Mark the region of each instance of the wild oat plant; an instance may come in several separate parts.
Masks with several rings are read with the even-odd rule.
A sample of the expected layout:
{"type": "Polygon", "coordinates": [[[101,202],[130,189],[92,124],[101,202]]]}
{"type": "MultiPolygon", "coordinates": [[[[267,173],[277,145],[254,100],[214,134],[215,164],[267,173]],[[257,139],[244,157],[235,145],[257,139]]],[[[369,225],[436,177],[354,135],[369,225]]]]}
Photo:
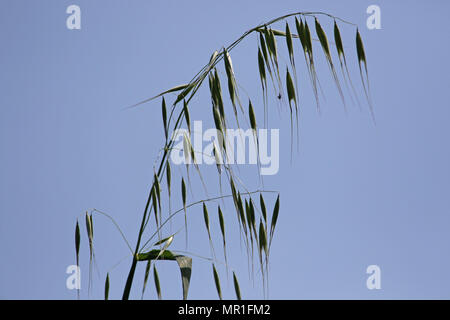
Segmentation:
{"type": "MultiPolygon", "coordinates": [[[[227,254],[226,219],[235,215],[239,229],[240,241],[244,244],[250,272],[255,273],[254,260],[258,265],[258,272],[261,276],[263,292],[267,295],[270,250],[280,209],[280,193],[263,189],[249,190],[236,172],[236,168],[223,162],[227,156],[226,129],[234,121],[238,127],[245,123],[252,131],[257,145],[258,141],[256,114],[251,100],[243,101],[233,67],[230,53],[246,38],[255,37],[258,45],[254,52],[262,93],[264,120],[266,127],[269,102],[274,101],[280,111],[288,110],[282,106],[288,106],[290,114],[291,150],[294,130],[298,130],[298,120],[300,103],[297,70],[299,60],[304,60],[306,72],[309,78],[317,109],[320,113],[320,98],[322,91],[315,63],[317,55],[324,55],[337,90],[344,106],[346,106],[344,89],[341,83],[343,78],[347,94],[353,102],[359,104],[357,92],[351,79],[339,26],[344,24],[356,31],[356,51],[360,76],[365,99],[373,118],[373,110],[370,96],[366,58],[360,34],[356,25],[323,12],[295,12],[270,20],[247,31],[230,45],[212,53],[209,61],[188,83],[174,87],[131,107],[135,107],[161,97],[161,104],[165,143],[154,167],[154,175],[133,251],[115,220],[108,214],[96,209],[86,212],[85,219],[89,249],[89,287],[91,283],[92,266],[94,262],[94,215],[102,215],[110,219],[126,242],[130,250],[131,267],[125,282],[122,298],[128,300],[135,277],[136,268],[139,263],[146,264],[145,272],[142,278],[142,298],[153,267],[154,286],[160,299],[161,290],[157,267],[159,260],[168,260],[176,262],[180,268],[183,299],[187,299],[192,270],[192,256],[183,251],[172,250],[172,242],[183,232],[187,248],[189,212],[203,210],[204,225],[211,249],[212,274],[219,298],[222,299],[221,283],[216,264],[226,265],[226,273],[232,275],[237,300],[241,298],[238,277],[229,264],[227,254]],[[206,80],[208,81],[212,107],[211,114],[219,138],[215,143],[211,154],[215,160],[220,188],[220,195],[209,196],[191,141],[191,122],[189,110],[192,100],[206,80]],[[183,136],[183,152],[186,159],[185,173],[181,177],[179,185],[174,185],[169,155],[174,150],[175,132],[185,122],[189,132],[183,136]],[[190,181],[193,174],[198,175],[199,182],[205,190],[204,199],[190,202],[188,194],[194,189],[190,181]],[[333,35],[334,42],[330,42],[318,19],[334,21],[333,35]],[[171,192],[172,188],[181,188],[180,210],[172,210],[171,192]],[[177,215],[184,215],[184,225],[178,232],[172,233],[173,221],[177,215]],[[210,224],[214,221],[221,229],[214,238],[210,224]],[[288,59],[281,58],[279,48],[282,44],[286,46],[288,59]],[[214,249],[215,240],[221,245],[221,257],[216,256],[214,249]],[[223,214],[225,202],[231,202],[228,211],[236,211],[232,214],[223,214]],[[228,193],[221,188],[224,180],[229,187],[228,193]],[[226,110],[224,94],[232,106],[226,110]],[[289,61],[285,67],[281,65],[281,61],[289,61]],[[169,105],[165,100],[173,97],[169,105]],[[226,89],[222,90],[224,81],[226,89]]],[[[77,220],[75,232],[76,262],[79,266],[80,227],[77,220]]],[[[105,278],[105,300],[109,297],[110,277],[109,272],[105,278]]]]}

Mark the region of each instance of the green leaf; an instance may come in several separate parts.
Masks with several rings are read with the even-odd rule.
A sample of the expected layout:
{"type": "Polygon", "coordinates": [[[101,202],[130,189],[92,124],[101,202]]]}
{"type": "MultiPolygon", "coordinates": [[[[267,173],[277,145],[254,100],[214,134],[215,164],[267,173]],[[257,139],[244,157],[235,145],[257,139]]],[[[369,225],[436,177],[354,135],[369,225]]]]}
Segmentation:
{"type": "Polygon", "coordinates": [[[225,262],[226,266],[227,264],[227,260],[226,247],[226,243],[225,226],[224,219],[222,211],[219,205],[218,208],[218,214],[220,227],[222,236],[225,262]]]}
{"type": "Polygon", "coordinates": [[[184,153],[186,166],[191,163],[192,156],[191,151],[192,148],[191,143],[189,137],[186,133],[184,133],[183,138],[183,151],[184,153]]]}
{"type": "Polygon", "coordinates": [[[155,190],[158,204],[159,212],[161,212],[161,188],[158,177],[155,172],[154,177],[155,190]]]}
{"type": "Polygon", "coordinates": [[[258,64],[260,77],[263,88],[264,91],[264,85],[266,80],[265,65],[263,54],[262,55],[261,50],[259,46],[258,49],[258,64]]]}
{"type": "Polygon", "coordinates": [[[166,178],[168,189],[168,194],[170,198],[171,193],[170,188],[171,190],[171,174],[170,161],[167,161],[166,172],[166,178]]]}
{"type": "Polygon", "coordinates": [[[219,205],[218,207],[218,214],[220,227],[223,238],[224,243],[225,241],[225,227],[223,214],[221,209],[219,205]]]}
{"type": "Polygon", "coordinates": [[[238,196],[237,198],[237,195],[236,188],[234,182],[234,181],[231,175],[230,176],[230,180],[229,178],[230,183],[230,187],[232,194],[233,200],[235,203],[237,207],[238,196]]]}
{"type": "Polygon", "coordinates": [[[294,75],[295,83],[295,91],[297,94],[298,96],[297,78],[297,74],[296,70],[294,54],[293,47],[292,35],[289,26],[289,25],[286,21],[286,38],[287,46],[289,54],[290,62],[292,70],[294,75]]]}
{"type": "Polygon", "coordinates": [[[365,94],[370,110],[373,119],[375,122],[375,116],[374,114],[372,102],[370,96],[370,88],[367,63],[364,47],[362,39],[358,28],[357,30],[356,39],[356,43],[357,53],[359,65],[361,79],[365,94]],[[363,72],[362,67],[362,63],[364,63],[364,69],[366,78],[366,82],[364,82],[363,72]]]}
{"type": "Polygon", "coordinates": [[[92,239],[94,234],[93,223],[93,217],[91,213],[89,216],[90,221],[91,233],[92,239]]]}
{"type": "Polygon", "coordinates": [[[260,48],[261,48],[265,63],[266,66],[273,81],[273,79],[272,70],[270,66],[269,60],[269,56],[267,51],[268,49],[268,45],[266,45],[266,42],[264,38],[267,29],[263,29],[265,30],[261,31],[259,36],[260,42],[260,48]],[[264,37],[263,35],[264,33],[264,37]]]}
{"type": "Polygon", "coordinates": [[[183,295],[183,299],[186,300],[187,299],[190,281],[192,270],[192,258],[184,256],[176,256],[175,258],[179,266],[181,273],[182,279],[183,295]]]}
{"type": "Polygon", "coordinates": [[[271,226],[270,233],[271,239],[272,239],[275,228],[277,221],[279,212],[280,202],[280,196],[278,195],[274,208],[272,216],[271,226]]]}
{"type": "Polygon", "coordinates": [[[217,271],[214,264],[212,264],[214,280],[215,282],[217,292],[219,296],[219,299],[222,300],[222,295],[220,281],[217,271]]]}
{"type": "Polygon", "coordinates": [[[273,35],[273,31],[271,29],[265,28],[264,32],[265,34],[265,41],[267,45],[268,51],[270,56],[273,57],[277,55],[276,45],[275,38],[273,35]]]}
{"type": "Polygon", "coordinates": [[[294,124],[293,123],[293,119],[292,114],[293,116],[293,110],[291,101],[293,100],[294,101],[295,111],[297,122],[298,124],[298,108],[297,103],[296,94],[293,82],[290,74],[288,68],[286,68],[286,84],[290,109],[291,132],[291,149],[292,151],[293,135],[293,128],[294,124]]]}
{"type": "Polygon", "coordinates": [[[210,66],[214,63],[218,55],[219,54],[217,50],[215,50],[211,56],[209,63],[210,66]]]}
{"type": "Polygon", "coordinates": [[[268,57],[266,45],[266,41],[265,41],[262,33],[261,32],[259,36],[260,42],[260,47],[262,51],[264,59],[266,63],[267,65],[268,63],[268,57]]]}
{"type": "Polygon", "coordinates": [[[214,86],[215,96],[217,101],[217,105],[221,116],[221,118],[225,120],[225,114],[223,102],[221,85],[220,82],[220,78],[217,71],[217,68],[215,68],[214,71],[214,86]]]}
{"type": "Polygon", "coordinates": [[[169,240],[173,241],[171,240],[173,240],[173,235],[170,236],[165,238],[161,240],[160,240],[153,244],[153,246],[157,246],[167,242],[169,240]]]}
{"type": "Polygon", "coordinates": [[[345,100],[343,92],[340,83],[339,79],[335,70],[334,65],[332,61],[332,57],[329,48],[328,40],[326,35],[317,18],[315,20],[315,24],[316,32],[324,52],[335,82],[336,86],[341,97],[343,103],[345,108],[345,100]]]}
{"type": "Polygon", "coordinates": [[[156,188],[154,184],[152,187],[151,195],[152,197],[152,201],[155,218],[156,224],[159,225],[158,214],[158,202],[156,192],[156,188]]]}
{"type": "Polygon", "coordinates": [[[171,251],[167,250],[166,250],[153,249],[149,251],[144,253],[140,253],[136,255],[136,259],[139,261],[143,261],[154,260],[158,259],[159,260],[175,260],[175,256],[171,251]]]}
{"type": "Polygon", "coordinates": [[[267,238],[266,234],[265,229],[261,220],[260,219],[259,228],[259,246],[261,251],[264,250],[267,256],[268,249],[267,246],[267,238]]]}
{"type": "Polygon", "coordinates": [[[340,63],[341,69],[344,79],[348,79],[348,83],[346,82],[347,88],[349,82],[350,86],[358,104],[359,105],[360,105],[357,92],[356,91],[353,85],[347,65],[345,53],[343,45],[340,31],[337,23],[335,19],[334,24],[334,37],[337,51],[340,63]]]}
{"type": "Polygon", "coordinates": [[[212,72],[211,71],[208,75],[208,80],[210,91],[211,97],[213,101],[213,103],[215,103],[217,102],[216,99],[214,87],[215,86],[214,81],[215,81],[214,77],[214,73],[212,72]]]}
{"type": "MultiPolygon", "coordinates": [[[[286,37],[286,33],[282,31],[270,28],[271,32],[273,32],[274,36],[279,36],[286,37]]],[[[264,29],[260,28],[256,31],[260,32],[264,32],[264,29]]]]}
{"type": "Polygon", "coordinates": [[[223,134],[222,120],[218,108],[213,106],[213,115],[216,128],[219,132],[223,134]]]}
{"type": "Polygon", "coordinates": [[[162,96],[168,93],[176,92],[182,90],[184,90],[190,86],[190,84],[185,84],[177,86],[176,86],[157,95],[142,101],[131,106],[129,107],[131,108],[135,107],[150,101],[162,96]]]}
{"type": "Polygon", "coordinates": [[[312,46],[312,42],[311,33],[309,27],[306,20],[305,21],[304,26],[304,30],[306,42],[308,49],[308,51],[311,57],[313,54],[312,46]]]}
{"type": "Polygon", "coordinates": [[[310,76],[312,84],[317,107],[318,110],[320,110],[319,100],[318,89],[318,78],[315,67],[314,60],[312,41],[310,30],[306,20],[303,26],[303,27],[305,38],[307,49],[309,61],[310,76]]]}
{"type": "Polygon", "coordinates": [[[248,202],[246,198],[245,201],[245,210],[247,222],[248,229],[248,233],[245,234],[250,236],[250,242],[251,240],[250,246],[253,250],[253,235],[252,231],[253,231],[252,219],[251,215],[252,215],[250,207],[248,202]]]}
{"type": "Polygon", "coordinates": [[[186,187],[185,183],[184,178],[182,178],[181,186],[182,196],[182,200],[184,209],[186,212],[186,187]]]}
{"type": "Polygon", "coordinates": [[[251,224],[253,228],[256,237],[256,222],[255,211],[252,199],[250,199],[249,202],[250,216],[251,220],[251,224]]]}
{"type": "Polygon", "coordinates": [[[258,250],[259,254],[259,258],[262,276],[263,276],[263,284],[264,282],[264,274],[263,255],[263,251],[266,257],[266,270],[267,272],[268,262],[268,252],[267,239],[266,230],[263,224],[262,219],[260,219],[259,226],[259,230],[258,234],[259,244],[258,250]]]}
{"type": "Polygon", "coordinates": [[[225,131],[223,130],[223,126],[222,124],[223,122],[219,112],[218,108],[213,106],[213,115],[216,128],[216,129],[218,132],[220,145],[221,151],[225,152],[226,150],[225,135],[225,131]]]}
{"type": "Polygon", "coordinates": [[[244,230],[245,232],[246,228],[245,230],[246,225],[246,221],[245,217],[244,208],[242,200],[240,193],[239,191],[238,193],[237,202],[238,206],[241,223],[243,224],[244,230]]]}
{"type": "Polygon", "coordinates": [[[364,47],[359,30],[357,30],[356,38],[356,42],[357,54],[358,60],[360,64],[360,69],[361,67],[361,62],[364,62],[366,73],[367,71],[366,57],[364,47]]]}
{"type": "Polygon", "coordinates": [[[176,101],[175,99],[174,105],[176,105],[176,104],[184,99],[196,85],[196,83],[194,82],[192,83],[191,83],[185,87],[183,91],[178,95],[176,101]]]}
{"type": "Polygon", "coordinates": [[[234,272],[233,273],[233,279],[235,291],[237,300],[241,300],[241,296],[240,289],[239,285],[238,280],[234,272]]]}
{"type": "Polygon", "coordinates": [[[267,223],[267,213],[265,204],[264,199],[261,193],[260,195],[260,204],[261,210],[265,223],[267,223]]]}
{"type": "Polygon", "coordinates": [[[251,212],[249,204],[246,198],[245,200],[245,209],[247,222],[250,232],[251,232],[252,223],[251,212]]]}
{"type": "Polygon", "coordinates": [[[203,201],[203,211],[205,226],[207,230],[209,239],[211,239],[210,231],[209,220],[209,216],[207,208],[205,203],[203,201]]]}
{"type": "Polygon", "coordinates": [[[169,237],[165,243],[164,247],[161,249],[158,255],[155,260],[158,260],[161,255],[164,254],[164,253],[166,250],[171,244],[173,240],[173,235],[169,237]]]}
{"type": "Polygon", "coordinates": [[[186,122],[188,127],[189,135],[191,132],[191,127],[190,116],[188,106],[186,100],[184,100],[183,106],[184,104],[183,110],[185,117],[186,122]]]}
{"type": "MultiPolygon", "coordinates": [[[[75,231],[75,240],[76,258],[76,264],[78,268],[80,267],[79,258],[80,240],[80,230],[79,226],[78,219],[77,219],[75,231]]],[[[78,300],[80,297],[79,288],[78,290],[77,288],[77,294],[78,300]]]]}
{"type": "Polygon", "coordinates": [[[186,241],[188,236],[187,233],[188,232],[187,225],[187,219],[186,202],[186,187],[185,182],[183,177],[181,183],[182,198],[184,213],[185,221],[185,225],[186,239],[186,241]]]}
{"type": "Polygon", "coordinates": [[[174,92],[182,90],[188,87],[190,85],[188,84],[184,84],[182,85],[176,86],[159,94],[158,96],[164,95],[165,94],[174,92]]]}
{"type": "Polygon", "coordinates": [[[79,262],[79,258],[80,240],[80,232],[78,220],[77,220],[76,224],[75,233],[75,243],[76,255],[77,265],[79,265],[78,260],[79,262]]]}
{"type": "Polygon", "coordinates": [[[250,98],[249,100],[249,118],[252,130],[253,130],[255,133],[257,128],[256,123],[256,119],[253,107],[250,98]]]}
{"type": "Polygon", "coordinates": [[[304,53],[306,54],[308,53],[308,49],[304,27],[302,19],[300,23],[296,16],[295,18],[295,23],[297,31],[304,53]]]}
{"type": "Polygon", "coordinates": [[[136,255],[137,261],[159,260],[163,260],[176,261],[180,269],[182,279],[183,299],[187,299],[187,298],[192,270],[192,258],[186,256],[178,255],[173,254],[170,250],[160,250],[154,249],[145,253],[140,253],[136,255]]]}
{"type": "Polygon", "coordinates": [[[313,88],[313,91],[318,109],[320,109],[319,105],[319,101],[317,83],[317,76],[315,72],[314,61],[312,50],[312,46],[310,46],[311,38],[310,32],[306,22],[306,20],[304,25],[302,20],[299,21],[296,16],[295,21],[296,27],[299,37],[303,51],[305,60],[308,70],[309,77],[313,88]]]}
{"type": "Polygon", "coordinates": [[[288,69],[286,69],[286,82],[288,97],[289,103],[293,100],[295,104],[296,110],[297,108],[297,102],[294,84],[291,76],[288,69]]]}
{"type": "Polygon", "coordinates": [[[266,124],[267,118],[267,83],[265,65],[265,61],[262,53],[260,47],[258,47],[258,63],[259,73],[262,90],[264,106],[264,121],[266,124]]]}
{"type": "Polygon", "coordinates": [[[88,213],[86,211],[85,219],[86,229],[88,237],[90,253],[91,258],[92,260],[93,248],[93,236],[92,221],[88,213]]]}
{"type": "Polygon", "coordinates": [[[167,140],[168,135],[167,118],[167,114],[166,103],[164,97],[162,99],[162,116],[164,128],[165,136],[167,140]]]}
{"type": "Polygon", "coordinates": [[[143,299],[143,298],[147,284],[149,275],[149,273],[151,266],[151,260],[148,260],[147,263],[145,271],[143,287],[142,290],[141,299],[143,299]]]}
{"type": "Polygon", "coordinates": [[[280,91],[281,91],[281,81],[279,73],[277,49],[277,45],[275,35],[273,30],[271,29],[264,28],[265,41],[267,45],[268,51],[273,63],[274,70],[276,70],[277,80],[280,91]]]}
{"type": "Polygon", "coordinates": [[[291,62],[294,56],[293,49],[292,35],[290,31],[289,25],[286,21],[286,40],[288,51],[291,60],[291,62]]]}
{"type": "Polygon", "coordinates": [[[154,274],[154,280],[156,291],[157,291],[158,299],[161,300],[161,290],[159,276],[156,267],[156,265],[155,264],[153,268],[154,274]]]}
{"type": "Polygon", "coordinates": [[[277,47],[277,43],[273,29],[269,29],[269,31],[271,42],[273,56],[274,60],[277,70],[278,72],[278,58],[277,47]]]}
{"type": "Polygon", "coordinates": [[[234,75],[231,58],[227,50],[225,48],[224,51],[224,56],[225,70],[227,75],[228,81],[228,86],[230,98],[232,102],[233,106],[235,106],[235,86],[234,75]]]}
{"type": "Polygon", "coordinates": [[[92,273],[92,263],[94,258],[93,239],[93,224],[92,215],[90,216],[87,211],[85,217],[85,219],[86,229],[88,237],[89,247],[89,281],[88,290],[89,292],[91,287],[92,273]]]}
{"type": "Polygon", "coordinates": [[[184,84],[182,85],[176,86],[159,94],[158,96],[164,95],[165,94],[174,92],[179,91],[185,89],[190,85],[188,84],[184,84]]]}
{"type": "Polygon", "coordinates": [[[318,20],[316,18],[315,20],[315,24],[316,32],[322,47],[327,57],[327,58],[331,58],[328,41],[325,33],[318,20]]]}
{"type": "Polygon", "coordinates": [[[108,300],[109,296],[109,291],[110,285],[109,274],[108,272],[106,277],[105,284],[105,300],[108,300]]]}
{"type": "Polygon", "coordinates": [[[341,36],[340,31],[336,22],[335,20],[334,22],[334,36],[337,52],[340,57],[342,56],[345,57],[344,50],[344,49],[341,36]]]}

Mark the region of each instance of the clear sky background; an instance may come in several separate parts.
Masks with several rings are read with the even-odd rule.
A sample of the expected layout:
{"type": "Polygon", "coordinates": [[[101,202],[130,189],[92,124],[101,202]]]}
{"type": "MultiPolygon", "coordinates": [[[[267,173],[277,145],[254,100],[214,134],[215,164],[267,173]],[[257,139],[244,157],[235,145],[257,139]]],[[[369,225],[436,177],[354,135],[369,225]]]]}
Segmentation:
{"type": "MultiPolygon", "coordinates": [[[[277,175],[265,178],[265,187],[281,192],[281,211],[271,254],[270,297],[277,299],[433,299],[450,298],[450,216],[450,153],[448,139],[450,135],[448,14],[450,9],[447,1],[186,1],[86,1],[32,1],[2,0],[0,14],[0,253],[0,299],[76,299],[76,293],[66,288],[66,267],[75,263],[74,228],[76,220],[88,209],[97,208],[114,216],[133,246],[153,173],[152,167],[163,141],[159,100],[131,111],[122,108],[173,86],[187,82],[208,60],[213,51],[231,43],[247,29],[277,16],[296,11],[324,11],[358,24],[365,44],[377,124],[373,124],[366,105],[361,110],[350,102],[345,113],[323,59],[319,71],[326,95],[321,116],[317,113],[305,71],[300,50],[296,54],[302,88],[300,131],[300,150],[290,163],[289,116],[273,111],[269,127],[280,128],[281,150],[280,170],[277,175]],[[80,5],[82,13],[82,30],[66,29],[66,7],[72,4],[80,5]],[[366,8],[373,3],[381,7],[382,30],[368,30],[366,8]],[[381,267],[381,290],[368,290],[366,268],[373,263],[381,267]]],[[[105,273],[111,271],[111,298],[120,298],[130,261],[128,249],[110,222],[102,217],[94,217],[95,246],[98,269],[93,275],[94,283],[90,297],[101,298],[105,273]]],[[[255,39],[253,35],[233,52],[233,62],[239,82],[255,100],[254,105],[261,110],[255,39]]],[[[190,299],[216,298],[210,262],[194,258],[190,299]]],[[[262,298],[261,289],[249,280],[245,255],[238,242],[230,240],[229,257],[239,276],[243,298],[262,298]]],[[[180,274],[174,264],[163,262],[158,265],[164,298],[181,298],[180,274]]],[[[199,206],[190,215],[191,238],[189,250],[197,254],[210,255],[199,206]]],[[[355,84],[359,83],[354,44],[355,28],[343,25],[341,30],[355,84]]],[[[210,101],[205,89],[191,106],[191,118],[211,122],[210,101]]],[[[82,224],[82,297],[88,298],[88,249],[82,224]]],[[[224,267],[220,267],[224,297],[234,298],[232,283],[227,280],[224,267]]],[[[226,212],[230,239],[236,239],[238,233],[232,232],[235,214],[229,202],[226,212]]],[[[139,299],[143,272],[139,267],[132,297],[139,299]]],[[[178,189],[182,167],[174,169],[174,188],[178,189]]],[[[254,176],[255,168],[242,167],[242,177],[254,176]]],[[[151,278],[145,298],[156,298],[151,278]]],[[[174,242],[174,247],[184,251],[183,235],[174,242]]],[[[210,185],[218,186],[212,170],[206,177],[210,185]]],[[[217,236],[215,207],[211,206],[211,219],[217,236]]],[[[180,208],[179,193],[174,191],[173,207],[180,208]]],[[[332,36],[331,25],[322,19],[327,33],[332,36]]],[[[195,200],[203,197],[200,186],[194,193],[195,200]]],[[[275,199],[267,200],[270,211],[275,199]]],[[[215,251],[222,252],[218,242],[215,251]]]]}

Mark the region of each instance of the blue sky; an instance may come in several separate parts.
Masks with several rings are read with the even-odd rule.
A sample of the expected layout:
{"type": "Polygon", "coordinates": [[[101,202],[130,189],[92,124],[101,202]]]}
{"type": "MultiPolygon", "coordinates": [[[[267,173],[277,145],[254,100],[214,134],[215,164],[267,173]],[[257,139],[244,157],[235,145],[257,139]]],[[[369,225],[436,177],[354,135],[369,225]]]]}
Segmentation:
{"type": "MultiPolygon", "coordinates": [[[[450,152],[446,140],[450,133],[448,91],[450,64],[447,58],[448,2],[444,1],[218,1],[22,1],[1,2],[0,21],[1,48],[0,99],[0,299],[76,299],[76,293],[66,288],[66,267],[75,263],[73,234],[75,222],[87,209],[96,208],[114,216],[133,245],[153,173],[152,166],[163,143],[159,100],[129,111],[122,108],[173,86],[187,82],[208,60],[213,51],[231,43],[246,30],[264,21],[293,11],[323,11],[356,23],[364,40],[377,122],[373,123],[366,105],[361,109],[349,103],[345,113],[323,59],[319,71],[326,95],[321,114],[317,113],[307,78],[303,72],[300,129],[300,150],[290,162],[289,116],[272,112],[270,126],[280,129],[280,172],[264,179],[265,187],[281,193],[281,211],[271,253],[270,297],[276,299],[448,299],[450,282],[449,233],[450,152]],[[80,5],[82,15],[82,30],[67,30],[65,9],[72,4],[80,5]],[[373,3],[381,7],[382,30],[368,30],[366,8],[373,3]],[[381,268],[381,290],[368,290],[366,268],[374,263],[381,268]]],[[[105,273],[111,271],[111,298],[120,298],[130,261],[127,247],[109,221],[95,216],[95,246],[98,270],[93,273],[94,283],[90,298],[101,298],[105,273]]],[[[255,100],[255,106],[261,108],[255,38],[251,37],[233,52],[233,62],[239,82],[255,100]]],[[[216,298],[210,262],[195,258],[189,298],[199,299],[216,298]]],[[[243,298],[262,298],[261,289],[248,278],[245,254],[237,241],[230,240],[229,254],[232,266],[238,272],[243,298]]],[[[180,298],[182,289],[176,265],[163,262],[158,266],[164,298],[180,298]]],[[[190,216],[191,236],[188,249],[195,253],[209,255],[200,206],[190,216]]],[[[358,78],[354,44],[354,27],[343,26],[341,30],[355,84],[358,78]]],[[[209,98],[205,89],[192,104],[191,118],[211,123],[209,98]]],[[[88,247],[83,236],[81,260],[82,276],[82,297],[88,298],[88,247]]],[[[234,298],[231,281],[227,282],[224,268],[219,267],[225,298],[234,298]]],[[[140,266],[132,297],[139,298],[144,269],[140,266]]],[[[235,213],[228,203],[230,239],[239,237],[233,230],[235,213]]],[[[250,181],[256,171],[244,166],[239,172],[250,181]]],[[[156,298],[155,291],[151,282],[145,298],[156,298]]],[[[182,168],[176,168],[174,185],[178,188],[182,168]]],[[[214,174],[205,173],[212,188],[217,186],[214,174]]],[[[202,191],[201,186],[192,192],[195,199],[201,199],[202,191]]],[[[175,193],[172,206],[180,207],[179,194],[175,193]]],[[[184,251],[183,237],[173,245],[184,251]]],[[[325,29],[331,36],[331,28],[324,18],[325,29]]],[[[222,252],[218,242],[215,251],[222,252]]],[[[272,208],[275,198],[267,205],[272,208]]]]}

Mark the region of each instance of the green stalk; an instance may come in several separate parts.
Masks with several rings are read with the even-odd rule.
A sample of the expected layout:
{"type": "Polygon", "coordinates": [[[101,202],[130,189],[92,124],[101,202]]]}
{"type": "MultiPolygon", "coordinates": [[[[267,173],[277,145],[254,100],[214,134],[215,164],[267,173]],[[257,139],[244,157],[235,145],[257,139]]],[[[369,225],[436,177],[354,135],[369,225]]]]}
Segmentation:
{"type": "MultiPolygon", "coordinates": [[[[150,189],[150,190],[143,216],[140,227],[137,241],[135,251],[134,251],[132,264],[130,268],[124,290],[122,300],[128,300],[132,285],[136,268],[137,262],[138,262],[136,256],[138,254],[141,241],[145,226],[145,223],[148,212],[148,208],[149,208],[152,200],[151,191],[154,188],[155,181],[150,189]]],[[[171,145],[174,143],[171,139],[165,150],[162,158],[160,164],[157,175],[161,179],[161,173],[169,150],[171,145]]],[[[181,112],[175,124],[175,128],[178,126],[182,117],[183,113],[181,112]]]]}
{"type": "MultiPolygon", "coordinates": [[[[274,23],[292,16],[299,15],[308,16],[321,15],[325,15],[335,19],[341,20],[343,22],[353,25],[353,24],[328,14],[320,12],[294,12],[271,20],[266,23],[257,26],[247,31],[240,37],[228,46],[226,50],[221,51],[212,64],[208,64],[201,69],[190,82],[189,84],[195,83],[195,86],[192,91],[187,102],[190,101],[199,89],[210,70],[212,70],[217,63],[224,58],[224,54],[227,50],[229,52],[250,34],[258,30],[263,27],[268,26],[274,23]]],[[[137,261],[137,256],[141,242],[142,237],[146,226],[146,220],[152,200],[152,190],[155,184],[154,181],[152,187],[150,190],[139,230],[136,246],[135,250],[134,250],[132,263],[129,271],[122,298],[124,300],[128,300],[132,285],[138,260],[137,261]]],[[[167,140],[163,156],[161,160],[157,174],[158,178],[161,178],[162,170],[168,159],[166,159],[169,151],[173,143],[171,139],[167,145],[167,140]]],[[[184,114],[183,112],[180,112],[174,127],[174,131],[177,129],[184,114]]],[[[172,108],[168,123],[170,127],[170,122],[176,105],[174,104],[172,108]]],[[[151,98],[135,105],[137,106],[154,98],[151,98]]]]}

